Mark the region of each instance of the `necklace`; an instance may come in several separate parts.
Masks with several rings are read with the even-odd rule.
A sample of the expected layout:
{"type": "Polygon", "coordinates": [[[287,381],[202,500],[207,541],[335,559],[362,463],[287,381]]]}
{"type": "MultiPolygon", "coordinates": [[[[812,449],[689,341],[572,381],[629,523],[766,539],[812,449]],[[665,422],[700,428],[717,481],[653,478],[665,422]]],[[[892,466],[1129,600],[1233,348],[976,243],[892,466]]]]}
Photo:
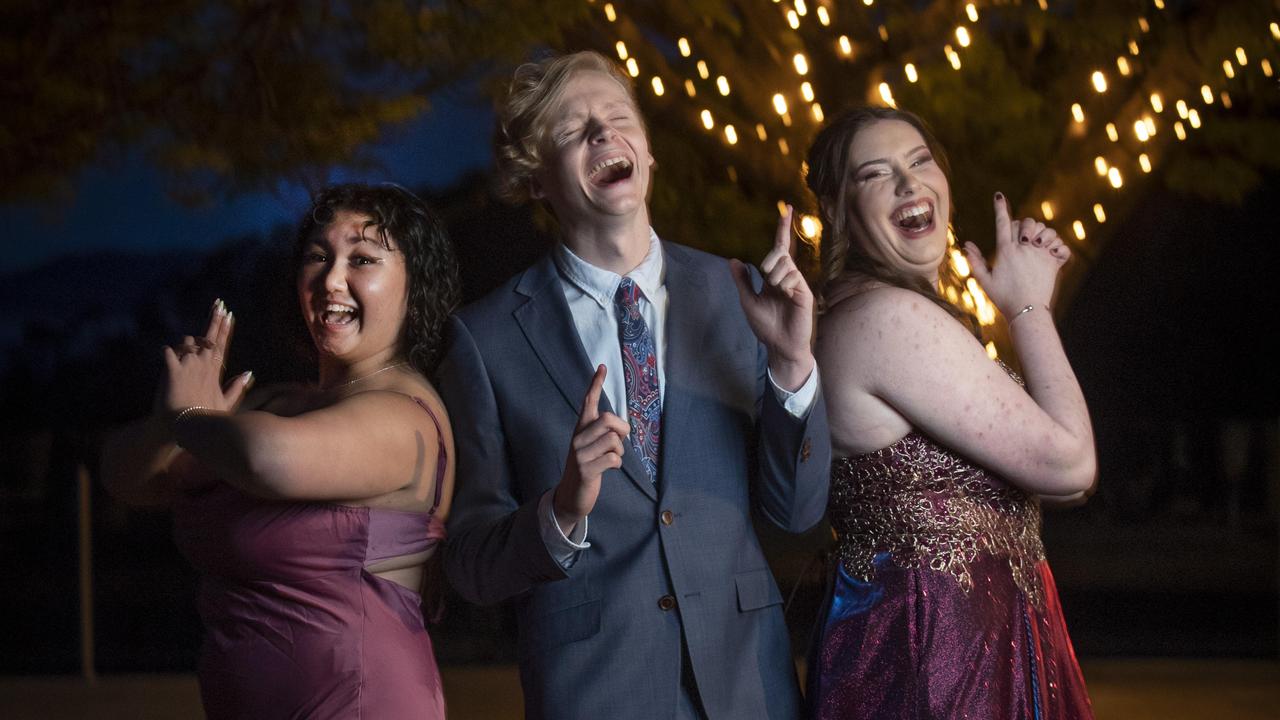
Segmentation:
{"type": "Polygon", "coordinates": [[[394,368],[406,366],[408,365],[407,361],[398,361],[398,362],[390,364],[371,372],[353,379],[345,381],[327,388],[322,389],[326,391],[332,391],[347,387],[356,383],[380,374],[394,368]]]}

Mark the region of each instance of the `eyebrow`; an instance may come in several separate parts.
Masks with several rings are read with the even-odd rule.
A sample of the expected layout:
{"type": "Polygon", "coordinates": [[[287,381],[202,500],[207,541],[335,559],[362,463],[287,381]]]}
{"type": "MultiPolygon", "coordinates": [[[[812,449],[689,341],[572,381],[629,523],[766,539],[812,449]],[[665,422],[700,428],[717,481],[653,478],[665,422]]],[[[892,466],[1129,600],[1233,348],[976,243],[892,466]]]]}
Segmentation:
{"type": "MultiPolygon", "coordinates": [[[[888,164],[889,160],[886,158],[878,158],[863,163],[857,166],[854,171],[856,173],[868,166],[876,164],[888,164]]],[[[923,149],[926,150],[928,149],[927,145],[922,144],[911,149],[905,155],[909,156],[923,149]]]]}

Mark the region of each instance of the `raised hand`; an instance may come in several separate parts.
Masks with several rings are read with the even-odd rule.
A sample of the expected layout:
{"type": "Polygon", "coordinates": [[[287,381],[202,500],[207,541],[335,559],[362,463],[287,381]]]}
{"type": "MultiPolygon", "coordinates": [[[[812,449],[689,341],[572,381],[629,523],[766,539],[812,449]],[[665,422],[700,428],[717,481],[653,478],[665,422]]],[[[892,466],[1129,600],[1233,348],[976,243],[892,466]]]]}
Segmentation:
{"type": "Polygon", "coordinates": [[[222,300],[214,302],[205,336],[198,337],[186,336],[180,345],[164,348],[166,379],[159,400],[159,411],[172,416],[187,408],[197,407],[216,412],[232,412],[239,404],[252,379],[252,372],[241,373],[223,387],[222,376],[234,320],[222,300]]]}
{"type": "Polygon", "coordinates": [[[1019,221],[1012,220],[1007,199],[1000,193],[996,193],[994,201],[996,224],[996,251],[993,263],[989,267],[975,243],[965,242],[964,249],[974,276],[996,306],[1006,318],[1011,318],[1028,305],[1045,308],[1052,298],[1058,272],[1070,257],[1070,250],[1054,230],[1031,218],[1024,218],[1019,221]]]}
{"type": "Polygon", "coordinates": [[[779,218],[773,246],[759,266],[765,282],[761,293],[754,292],[747,267],[737,260],[729,261],[744,313],[753,332],[769,352],[769,364],[775,380],[786,390],[795,391],[805,382],[814,366],[811,344],[814,302],[812,292],[793,259],[793,242],[791,228],[793,209],[789,204],[784,214],[779,218]]]}
{"type": "Polygon", "coordinates": [[[591,512],[598,498],[603,474],[606,470],[621,467],[625,441],[630,432],[629,423],[611,412],[600,413],[598,408],[600,396],[607,371],[604,365],[599,365],[596,370],[582,405],[561,480],[554,493],[553,504],[557,522],[566,535],[591,512]]]}

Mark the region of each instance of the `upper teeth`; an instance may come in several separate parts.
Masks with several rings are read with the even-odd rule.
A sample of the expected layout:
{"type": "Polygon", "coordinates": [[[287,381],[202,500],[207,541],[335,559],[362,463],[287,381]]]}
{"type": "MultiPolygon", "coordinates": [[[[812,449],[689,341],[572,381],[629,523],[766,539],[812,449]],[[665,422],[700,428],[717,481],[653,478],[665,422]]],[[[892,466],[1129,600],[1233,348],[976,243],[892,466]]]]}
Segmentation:
{"type": "Polygon", "coordinates": [[[349,312],[354,313],[355,309],[351,307],[343,305],[330,303],[325,307],[326,312],[349,312]]]}
{"type": "Polygon", "coordinates": [[[630,168],[630,163],[628,159],[622,156],[618,156],[601,161],[590,169],[589,175],[594,176],[604,169],[621,163],[626,168],[630,168]]]}
{"type": "Polygon", "coordinates": [[[927,214],[930,210],[927,203],[917,203],[901,209],[895,213],[895,221],[901,221],[913,217],[927,214]]]}

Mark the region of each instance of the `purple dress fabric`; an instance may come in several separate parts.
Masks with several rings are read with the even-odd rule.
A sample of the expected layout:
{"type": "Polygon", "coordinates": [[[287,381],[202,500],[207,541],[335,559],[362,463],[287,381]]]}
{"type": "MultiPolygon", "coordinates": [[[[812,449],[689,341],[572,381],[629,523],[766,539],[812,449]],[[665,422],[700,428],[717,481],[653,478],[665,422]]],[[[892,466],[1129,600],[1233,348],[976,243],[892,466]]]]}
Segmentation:
{"type": "Polygon", "coordinates": [[[838,557],[809,670],[809,700],[812,717],[822,720],[958,718],[1058,720],[1094,718],[1092,709],[1070,640],[1040,537],[1041,517],[1038,501],[920,434],[912,433],[884,449],[833,463],[829,514],[838,538],[838,557]]]}
{"type": "Polygon", "coordinates": [[[417,592],[365,570],[382,559],[426,551],[444,539],[444,524],[435,516],[446,459],[442,441],[436,473],[436,498],[429,512],[415,512],[314,502],[275,502],[249,496],[221,482],[209,482],[184,494],[174,508],[177,545],[202,574],[198,604],[206,631],[198,670],[204,710],[209,718],[445,718],[441,681],[417,592]]]}

